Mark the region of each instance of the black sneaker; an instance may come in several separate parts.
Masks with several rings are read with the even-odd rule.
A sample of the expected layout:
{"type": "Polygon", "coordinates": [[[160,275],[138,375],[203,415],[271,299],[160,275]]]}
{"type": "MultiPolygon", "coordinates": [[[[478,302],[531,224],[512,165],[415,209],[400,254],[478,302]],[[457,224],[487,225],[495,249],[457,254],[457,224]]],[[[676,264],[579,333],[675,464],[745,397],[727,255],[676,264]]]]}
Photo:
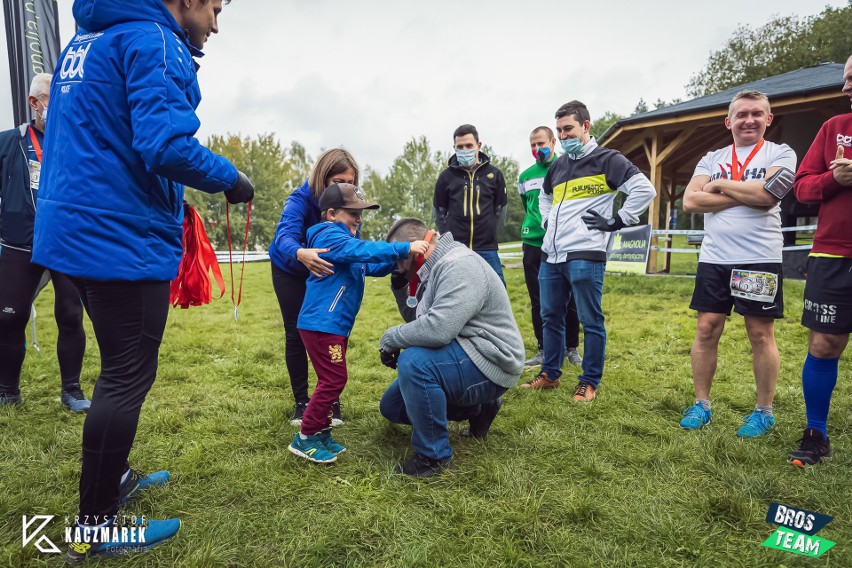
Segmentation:
{"type": "Polygon", "coordinates": [[[60,396],[60,401],[63,407],[74,413],[87,413],[91,405],[91,401],[86,397],[78,384],[76,385],[71,385],[68,389],[62,388],[60,396]]]}
{"type": "Polygon", "coordinates": [[[294,407],[294,409],[290,417],[290,425],[295,426],[301,426],[303,416],[308,403],[297,402],[294,407]]]}
{"type": "Polygon", "coordinates": [[[19,393],[0,393],[0,406],[9,405],[19,405],[22,401],[21,397],[19,393]]]}
{"type": "Polygon", "coordinates": [[[830,444],[829,439],[818,430],[810,428],[806,428],[800,441],[799,449],[790,453],[788,457],[788,462],[799,467],[803,467],[806,465],[815,465],[823,459],[830,459],[830,444]]]}
{"type": "Polygon", "coordinates": [[[401,465],[395,467],[394,472],[398,474],[403,474],[414,477],[423,478],[427,478],[432,477],[438,474],[450,464],[452,458],[445,460],[433,460],[419,454],[415,453],[408,461],[401,465]]]}
{"type": "Polygon", "coordinates": [[[341,405],[339,401],[337,401],[332,404],[331,417],[331,427],[337,427],[342,425],[345,423],[341,415],[341,405]]]}
{"type": "Polygon", "coordinates": [[[479,414],[469,419],[469,428],[461,433],[462,436],[476,439],[485,439],[492,423],[502,405],[502,396],[494,400],[481,405],[481,409],[479,414]]]}

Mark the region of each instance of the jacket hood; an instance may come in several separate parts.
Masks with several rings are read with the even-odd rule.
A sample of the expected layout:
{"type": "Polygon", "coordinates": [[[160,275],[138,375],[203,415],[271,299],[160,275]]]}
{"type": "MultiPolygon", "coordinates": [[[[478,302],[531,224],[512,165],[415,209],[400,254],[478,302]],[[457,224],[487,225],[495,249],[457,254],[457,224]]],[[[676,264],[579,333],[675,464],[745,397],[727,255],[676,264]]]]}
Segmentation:
{"type": "Polygon", "coordinates": [[[74,0],[73,9],[73,15],[80,28],[88,32],[97,32],[118,24],[130,21],[151,21],[165,26],[174,31],[179,37],[184,38],[185,34],[166,7],[162,0],[136,0],[132,2],[117,2],[113,0],[74,0]]]}
{"type": "MultiPolygon", "coordinates": [[[[467,168],[464,168],[458,164],[457,156],[453,153],[450,158],[448,162],[449,166],[463,169],[467,172],[467,168]]],[[[490,157],[483,152],[481,150],[479,153],[479,160],[480,158],[479,166],[485,165],[490,162],[490,157]]]]}
{"type": "Polygon", "coordinates": [[[341,222],[320,221],[321,222],[309,228],[306,234],[308,242],[317,235],[322,232],[329,231],[344,231],[348,236],[352,236],[346,225],[341,222]]]}

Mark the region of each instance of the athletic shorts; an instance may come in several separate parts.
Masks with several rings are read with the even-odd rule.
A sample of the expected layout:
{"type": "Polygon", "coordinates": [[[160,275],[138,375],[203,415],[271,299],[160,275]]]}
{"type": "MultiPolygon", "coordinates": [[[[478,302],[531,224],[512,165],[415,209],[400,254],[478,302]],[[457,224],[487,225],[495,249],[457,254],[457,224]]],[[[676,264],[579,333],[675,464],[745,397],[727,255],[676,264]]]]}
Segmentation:
{"type": "Polygon", "coordinates": [[[782,318],[784,313],[782,263],[717,264],[703,263],[699,262],[690,309],[702,312],[730,315],[733,308],[736,313],[746,316],[754,316],[782,318]]]}
{"type": "Polygon", "coordinates": [[[847,334],[852,332],[852,259],[844,258],[809,257],[807,263],[807,276],[804,294],[802,325],[814,331],[829,334],[847,334]]]}

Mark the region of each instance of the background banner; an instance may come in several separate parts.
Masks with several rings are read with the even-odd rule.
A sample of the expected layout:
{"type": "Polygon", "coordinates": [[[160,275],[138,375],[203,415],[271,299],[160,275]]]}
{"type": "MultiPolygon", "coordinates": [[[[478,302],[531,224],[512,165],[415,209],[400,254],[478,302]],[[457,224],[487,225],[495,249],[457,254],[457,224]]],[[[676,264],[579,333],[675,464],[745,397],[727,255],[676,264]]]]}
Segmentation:
{"type": "Polygon", "coordinates": [[[56,0],[3,0],[3,8],[11,79],[10,83],[13,106],[14,125],[18,125],[28,121],[30,116],[27,98],[30,84],[34,76],[39,73],[52,73],[60,51],[60,44],[58,18],[58,8],[56,0]]]}
{"type": "Polygon", "coordinates": [[[606,271],[639,274],[645,274],[651,235],[651,225],[641,225],[622,229],[614,233],[608,242],[606,271]]]}

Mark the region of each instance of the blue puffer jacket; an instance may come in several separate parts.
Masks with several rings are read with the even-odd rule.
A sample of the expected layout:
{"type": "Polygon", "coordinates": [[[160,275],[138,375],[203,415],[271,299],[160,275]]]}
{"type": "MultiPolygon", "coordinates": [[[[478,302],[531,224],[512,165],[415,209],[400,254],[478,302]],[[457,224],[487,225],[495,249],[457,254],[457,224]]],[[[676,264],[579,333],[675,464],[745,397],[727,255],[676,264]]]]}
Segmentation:
{"type": "Polygon", "coordinates": [[[320,254],[322,258],[334,264],[334,274],[321,278],[311,275],[307,281],[307,290],[297,323],[298,329],[317,331],[349,337],[362,301],[365,287],[365,276],[385,276],[391,273],[396,266],[396,261],[408,257],[411,243],[401,242],[363,241],[352,235],[347,227],[341,223],[324,222],[309,228],[308,233],[308,247],[313,248],[328,248],[329,252],[320,254]]]}
{"type": "Polygon", "coordinates": [[[81,30],[61,54],[53,77],[34,239],[33,262],[67,274],[95,280],[172,280],[176,275],[182,252],[183,184],[211,193],[227,190],[236,182],[237,170],[230,162],[201,146],[194,136],[200,125],[195,113],[201,97],[193,58],[203,54],[188,44],[187,38],[161,0],[118,2],[111,0],[75,0],[72,11],[81,30]]]}
{"type": "Polygon", "coordinates": [[[318,201],[306,180],[303,185],[292,192],[287,199],[277,226],[274,238],[268,249],[271,262],[288,274],[302,276],[307,279],[309,272],[305,266],[296,259],[296,250],[307,247],[307,230],[321,221],[321,214],[318,201]]]}

